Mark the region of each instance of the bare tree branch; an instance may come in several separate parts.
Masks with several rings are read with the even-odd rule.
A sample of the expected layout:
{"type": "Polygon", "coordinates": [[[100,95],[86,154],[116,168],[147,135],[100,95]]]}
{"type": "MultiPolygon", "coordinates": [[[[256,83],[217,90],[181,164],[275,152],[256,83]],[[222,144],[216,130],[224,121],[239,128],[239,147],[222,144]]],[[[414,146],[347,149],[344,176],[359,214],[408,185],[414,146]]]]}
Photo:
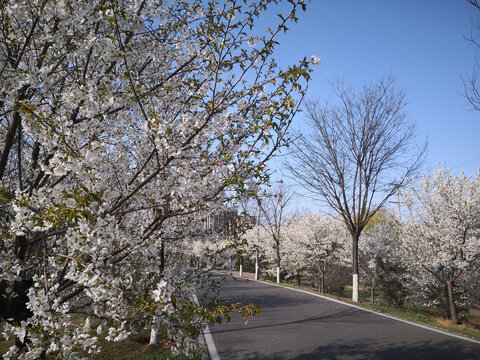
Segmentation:
{"type": "Polygon", "coordinates": [[[361,232],[372,217],[405,182],[419,170],[426,153],[426,144],[420,148],[415,145],[415,127],[407,121],[405,110],[405,92],[395,90],[392,79],[388,77],[372,84],[366,84],[358,91],[348,88],[340,81],[333,85],[337,101],[333,104],[322,105],[317,101],[307,102],[306,111],[312,134],[300,137],[293,147],[293,162],[287,164],[287,168],[304,188],[317,195],[343,218],[352,237],[353,245],[353,273],[358,275],[358,243],[361,232]]]}
{"type": "MultiPolygon", "coordinates": [[[[466,98],[471,105],[475,110],[480,111],[480,91],[478,85],[478,73],[479,63],[476,57],[474,67],[470,76],[466,78],[462,78],[464,86],[464,93],[466,98]]],[[[480,3],[476,0],[467,0],[467,3],[469,3],[477,14],[475,20],[471,20],[472,22],[472,30],[470,34],[466,39],[474,46],[477,48],[480,48],[480,44],[477,38],[480,31],[480,17],[477,15],[480,11],[480,3]]]]}

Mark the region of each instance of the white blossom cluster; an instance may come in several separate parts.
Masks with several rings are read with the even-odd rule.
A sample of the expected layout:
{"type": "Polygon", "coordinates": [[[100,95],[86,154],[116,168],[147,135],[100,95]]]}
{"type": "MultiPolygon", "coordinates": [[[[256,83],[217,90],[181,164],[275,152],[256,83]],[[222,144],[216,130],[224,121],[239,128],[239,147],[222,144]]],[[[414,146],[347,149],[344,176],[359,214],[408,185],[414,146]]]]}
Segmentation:
{"type": "MultiPolygon", "coordinates": [[[[218,236],[205,229],[204,218],[223,209],[231,198],[254,196],[260,184],[268,180],[265,164],[287,140],[285,134],[298,108],[311,65],[306,59],[282,72],[272,59],[274,40],[304,1],[293,1],[290,15],[265,35],[245,33],[259,18],[261,11],[276,1],[262,0],[248,4],[178,0],[169,3],[150,0],[116,1],[34,0],[4,2],[0,7],[3,30],[0,36],[0,198],[0,287],[1,317],[7,321],[5,336],[16,336],[23,347],[12,347],[4,358],[34,359],[43,356],[72,359],[98,352],[97,336],[116,341],[124,339],[139,326],[164,326],[179,350],[191,354],[195,346],[195,338],[206,317],[192,312],[192,294],[209,287],[209,278],[200,267],[193,267],[189,253],[194,243],[209,241],[218,236]]],[[[199,253],[201,264],[218,261],[199,253]]]]}
{"type": "MultiPolygon", "coordinates": [[[[281,261],[281,271],[286,273],[287,277],[306,276],[318,283],[323,280],[331,264],[343,264],[351,257],[345,252],[345,247],[349,242],[349,236],[343,223],[334,217],[321,216],[310,211],[303,211],[300,215],[291,217],[283,225],[280,233],[282,237],[279,246],[281,261]]],[[[262,272],[271,276],[275,276],[277,259],[276,244],[271,235],[272,234],[261,225],[259,231],[255,227],[244,234],[246,245],[243,251],[254,260],[256,250],[258,248],[262,265],[262,272]]]]}
{"type": "MultiPolygon", "coordinates": [[[[397,218],[386,209],[381,209],[372,219],[363,233],[359,247],[359,263],[366,287],[370,292],[370,298],[371,302],[375,302],[375,298],[376,290],[381,286],[386,287],[385,281],[394,284],[406,284],[410,279],[407,272],[403,271],[402,262],[402,256],[403,250],[400,243],[400,235],[401,227],[397,218]]],[[[405,299],[392,299],[399,305],[405,299]]],[[[391,285],[401,291],[398,285],[391,285]]]]}
{"type": "MultiPolygon", "coordinates": [[[[411,214],[410,219],[402,226],[401,243],[403,248],[402,259],[412,274],[412,279],[417,285],[420,290],[417,295],[427,301],[429,290],[434,286],[439,286],[442,292],[449,287],[453,289],[451,295],[452,305],[459,306],[469,304],[476,296],[477,300],[480,293],[478,274],[480,266],[480,175],[471,178],[464,175],[456,176],[449,170],[439,169],[432,175],[427,174],[411,187],[407,201],[411,214]]],[[[430,303],[438,303],[439,299],[429,299],[430,303]]]]}
{"type": "Polygon", "coordinates": [[[310,278],[320,285],[325,282],[325,277],[330,267],[334,263],[342,263],[342,254],[344,258],[344,244],[350,240],[344,225],[338,219],[331,217],[321,216],[305,210],[300,216],[292,218],[288,223],[286,230],[286,238],[284,243],[285,255],[284,260],[285,268],[293,275],[305,275],[310,278]]]}

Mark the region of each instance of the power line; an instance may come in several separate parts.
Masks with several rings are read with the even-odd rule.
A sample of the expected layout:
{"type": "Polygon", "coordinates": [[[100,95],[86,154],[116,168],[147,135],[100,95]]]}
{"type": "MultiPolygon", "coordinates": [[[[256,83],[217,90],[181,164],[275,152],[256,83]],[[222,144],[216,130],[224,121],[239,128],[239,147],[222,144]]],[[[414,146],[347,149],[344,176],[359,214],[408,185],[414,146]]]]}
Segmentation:
{"type": "Polygon", "coordinates": [[[480,160],[480,157],[478,157],[474,159],[452,167],[452,169],[456,169],[457,168],[471,163],[476,161],[480,160]]]}

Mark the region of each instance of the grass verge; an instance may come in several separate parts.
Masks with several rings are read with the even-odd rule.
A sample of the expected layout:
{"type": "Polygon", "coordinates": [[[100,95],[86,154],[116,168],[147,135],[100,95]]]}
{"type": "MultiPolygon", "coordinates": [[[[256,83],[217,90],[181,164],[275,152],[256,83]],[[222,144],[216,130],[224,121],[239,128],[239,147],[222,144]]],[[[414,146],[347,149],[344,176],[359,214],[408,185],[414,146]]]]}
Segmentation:
{"type": "MultiPolygon", "coordinates": [[[[128,339],[118,342],[107,341],[103,339],[99,342],[102,349],[101,353],[91,358],[94,360],[108,360],[112,359],[125,360],[132,360],[136,359],[141,360],[185,360],[190,359],[184,356],[175,356],[172,354],[171,347],[173,346],[173,342],[169,340],[164,336],[161,337],[161,344],[157,345],[149,345],[149,331],[143,331],[139,334],[130,336],[128,339]]],[[[193,359],[200,359],[201,355],[199,355],[193,359]]]]}
{"type": "MultiPolygon", "coordinates": [[[[89,355],[80,355],[95,360],[177,360],[189,360],[193,359],[183,356],[174,356],[171,349],[174,344],[164,336],[161,336],[161,345],[149,345],[149,332],[145,330],[135,335],[131,335],[128,339],[117,342],[107,341],[103,338],[98,341],[102,349],[101,353],[95,356],[89,355]]],[[[0,355],[5,354],[14,343],[14,339],[5,340],[4,336],[0,335],[0,355]]],[[[201,360],[201,354],[198,354],[193,360],[201,360]]]]}

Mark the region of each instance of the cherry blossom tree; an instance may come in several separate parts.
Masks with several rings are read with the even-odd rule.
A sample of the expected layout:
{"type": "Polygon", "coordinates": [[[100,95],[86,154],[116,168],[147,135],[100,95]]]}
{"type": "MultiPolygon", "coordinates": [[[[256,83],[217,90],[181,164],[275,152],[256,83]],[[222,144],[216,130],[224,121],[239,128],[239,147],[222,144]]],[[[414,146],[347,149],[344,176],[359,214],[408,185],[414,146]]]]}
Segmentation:
{"type": "MultiPolygon", "coordinates": [[[[243,245],[241,248],[243,251],[243,256],[248,257],[253,263],[258,259],[259,272],[275,277],[276,275],[276,244],[270,233],[263,227],[259,226],[248,230],[242,235],[243,245]]],[[[283,259],[283,247],[280,248],[281,253],[280,255],[283,259]]]]}
{"type": "Polygon", "coordinates": [[[0,183],[0,234],[0,316],[7,321],[5,335],[15,335],[17,344],[4,356],[74,358],[79,351],[98,352],[97,337],[89,330],[96,326],[97,334],[108,333],[107,340],[122,340],[139,324],[165,326],[180,350],[191,351],[202,324],[238,307],[218,307],[211,311],[193,303],[192,295],[208,285],[208,275],[191,267],[182,252],[192,241],[210,237],[202,222],[209,214],[223,209],[230,197],[247,197],[256,193],[259,185],[268,180],[265,164],[286,141],[287,130],[303,96],[310,69],[316,58],[305,59],[285,70],[280,70],[272,57],[278,35],[286,30],[287,23],[297,20],[297,11],[305,6],[302,0],[290,1],[289,12],[279,17],[279,22],[262,35],[256,25],[263,12],[277,1],[259,0],[254,2],[182,0],[165,3],[147,0],[121,1],[36,0],[27,2],[11,1],[0,4],[0,183]],[[72,326],[75,315],[80,314],[86,322],[81,326],[72,326]]]}
{"type": "Polygon", "coordinates": [[[259,203],[260,208],[261,220],[260,225],[269,235],[273,241],[273,248],[275,255],[276,277],[276,282],[280,284],[280,278],[283,248],[283,244],[285,237],[284,230],[290,218],[288,211],[288,206],[294,195],[291,191],[285,184],[281,183],[282,184],[274,186],[272,191],[265,196],[259,203]]]}
{"type": "Polygon", "coordinates": [[[330,270],[331,265],[340,261],[341,252],[343,244],[348,236],[343,222],[333,218],[327,217],[322,217],[309,211],[304,211],[301,215],[293,218],[289,221],[286,230],[286,240],[284,244],[285,251],[284,260],[286,269],[295,276],[304,274],[317,284],[320,292],[325,292],[325,283],[326,277],[330,270]]]}
{"type": "Polygon", "coordinates": [[[382,278],[385,278],[385,273],[387,268],[392,268],[392,262],[395,262],[399,254],[398,243],[398,234],[399,226],[394,217],[385,210],[381,210],[375,215],[367,225],[362,240],[362,245],[359,250],[360,267],[367,279],[370,290],[370,302],[375,303],[375,296],[377,287],[382,278]]]}
{"type": "Polygon", "coordinates": [[[413,216],[405,225],[402,238],[405,251],[403,257],[419,285],[420,289],[428,288],[432,282],[444,289],[448,300],[450,315],[453,324],[458,323],[457,308],[460,295],[470,297],[479,289],[472,289],[472,285],[479,285],[474,280],[478,275],[480,259],[480,173],[473,179],[464,175],[456,176],[449,170],[436,170],[433,175],[427,174],[414,185],[407,200],[413,216]]]}

